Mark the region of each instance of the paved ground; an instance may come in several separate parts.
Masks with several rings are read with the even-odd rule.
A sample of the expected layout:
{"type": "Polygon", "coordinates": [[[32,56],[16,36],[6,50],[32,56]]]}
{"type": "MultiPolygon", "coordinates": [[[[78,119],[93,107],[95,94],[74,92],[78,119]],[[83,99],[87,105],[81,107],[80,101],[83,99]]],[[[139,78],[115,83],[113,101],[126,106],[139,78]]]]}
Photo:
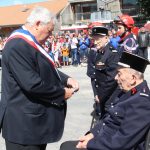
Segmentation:
{"type": "MultiPolygon", "coordinates": [[[[48,144],[47,149],[48,150],[59,150],[59,147],[62,142],[68,140],[72,140],[77,139],[87,131],[90,127],[92,118],[90,114],[91,113],[93,109],[92,104],[93,106],[93,100],[92,91],[90,85],[90,80],[86,75],[86,67],[67,67],[60,69],[64,72],[75,78],[79,81],[80,85],[80,91],[73,96],[69,101],[68,99],[68,108],[66,120],[64,133],[62,139],[58,142],[50,144],[48,144]]],[[[145,78],[148,82],[150,86],[150,77],[149,73],[150,69],[150,65],[146,70],[145,74],[145,78]]],[[[0,135],[0,150],[5,150],[4,141],[0,135]]],[[[136,64],[139,65],[141,64],[136,64]]]]}

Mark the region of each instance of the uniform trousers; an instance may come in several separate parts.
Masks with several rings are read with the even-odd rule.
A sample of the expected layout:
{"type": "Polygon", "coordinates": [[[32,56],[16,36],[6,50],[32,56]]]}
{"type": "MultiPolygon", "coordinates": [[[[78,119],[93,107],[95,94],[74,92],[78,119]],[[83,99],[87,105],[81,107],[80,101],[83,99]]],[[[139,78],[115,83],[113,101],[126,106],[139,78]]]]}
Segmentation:
{"type": "Polygon", "coordinates": [[[5,139],[6,146],[6,150],[46,150],[46,145],[48,144],[34,145],[24,145],[10,142],[6,140],[5,139]]]}
{"type": "Polygon", "coordinates": [[[88,149],[84,149],[82,148],[83,149],[79,148],[81,149],[76,148],[76,146],[79,141],[67,141],[63,143],[62,143],[60,147],[60,150],[86,150],[88,149]]]}

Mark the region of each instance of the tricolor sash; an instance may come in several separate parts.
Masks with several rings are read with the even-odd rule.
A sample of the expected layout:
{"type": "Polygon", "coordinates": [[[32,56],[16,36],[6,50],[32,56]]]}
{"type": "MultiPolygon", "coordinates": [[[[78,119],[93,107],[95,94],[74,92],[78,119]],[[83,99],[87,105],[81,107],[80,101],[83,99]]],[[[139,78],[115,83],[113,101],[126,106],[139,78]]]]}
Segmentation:
{"type": "Polygon", "coordinates": [[[39,44],[36,40],[34,36],[23,26],[22,29],[15,30],[9,37],[10,38],[8,38],[6,43],[10,40],[16,38],[22,38],[24,40],[38,51],[44,55],[52,65],[54,68],[60,80],[61,80],[61,78],[59,74],[53,59],[44,49],[40,44],[39,46],[39,44]]]}

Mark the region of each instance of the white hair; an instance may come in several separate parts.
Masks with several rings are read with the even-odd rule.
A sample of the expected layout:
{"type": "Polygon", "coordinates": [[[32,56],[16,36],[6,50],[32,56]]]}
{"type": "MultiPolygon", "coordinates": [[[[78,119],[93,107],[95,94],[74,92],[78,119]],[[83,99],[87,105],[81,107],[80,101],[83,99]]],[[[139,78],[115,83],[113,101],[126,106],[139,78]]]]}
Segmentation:
{"type": "Polygon", "coordinates": [[[138,79],[143,80],[144,78],[144,74],[131,68],[127,68],[129,69],[129,73],[132,74],[134,74],[137,78],[138,79]]]}
{"type": "Polygon", "coordinates": [[[56,18],[54,14],[52,13],[46,8],[39,6],[38,6],[34,8],[31,12],[26,21],[26,23],[32,25],[36,22],[39,21],[44,24],[48,24],[47,23],[52,21],[55,25],[56,21],[56,18]]]}

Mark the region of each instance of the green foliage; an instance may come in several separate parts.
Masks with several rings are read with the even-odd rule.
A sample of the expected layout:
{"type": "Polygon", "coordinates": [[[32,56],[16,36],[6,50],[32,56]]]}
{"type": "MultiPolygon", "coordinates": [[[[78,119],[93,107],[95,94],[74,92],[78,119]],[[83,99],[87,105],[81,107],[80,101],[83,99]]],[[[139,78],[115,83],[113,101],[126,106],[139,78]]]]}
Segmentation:
{"type": "Polygon", "coordinates": [[[139,14],[143,15],[147,18],[150,18],[150,0],[139,0],[139,14]]]}

